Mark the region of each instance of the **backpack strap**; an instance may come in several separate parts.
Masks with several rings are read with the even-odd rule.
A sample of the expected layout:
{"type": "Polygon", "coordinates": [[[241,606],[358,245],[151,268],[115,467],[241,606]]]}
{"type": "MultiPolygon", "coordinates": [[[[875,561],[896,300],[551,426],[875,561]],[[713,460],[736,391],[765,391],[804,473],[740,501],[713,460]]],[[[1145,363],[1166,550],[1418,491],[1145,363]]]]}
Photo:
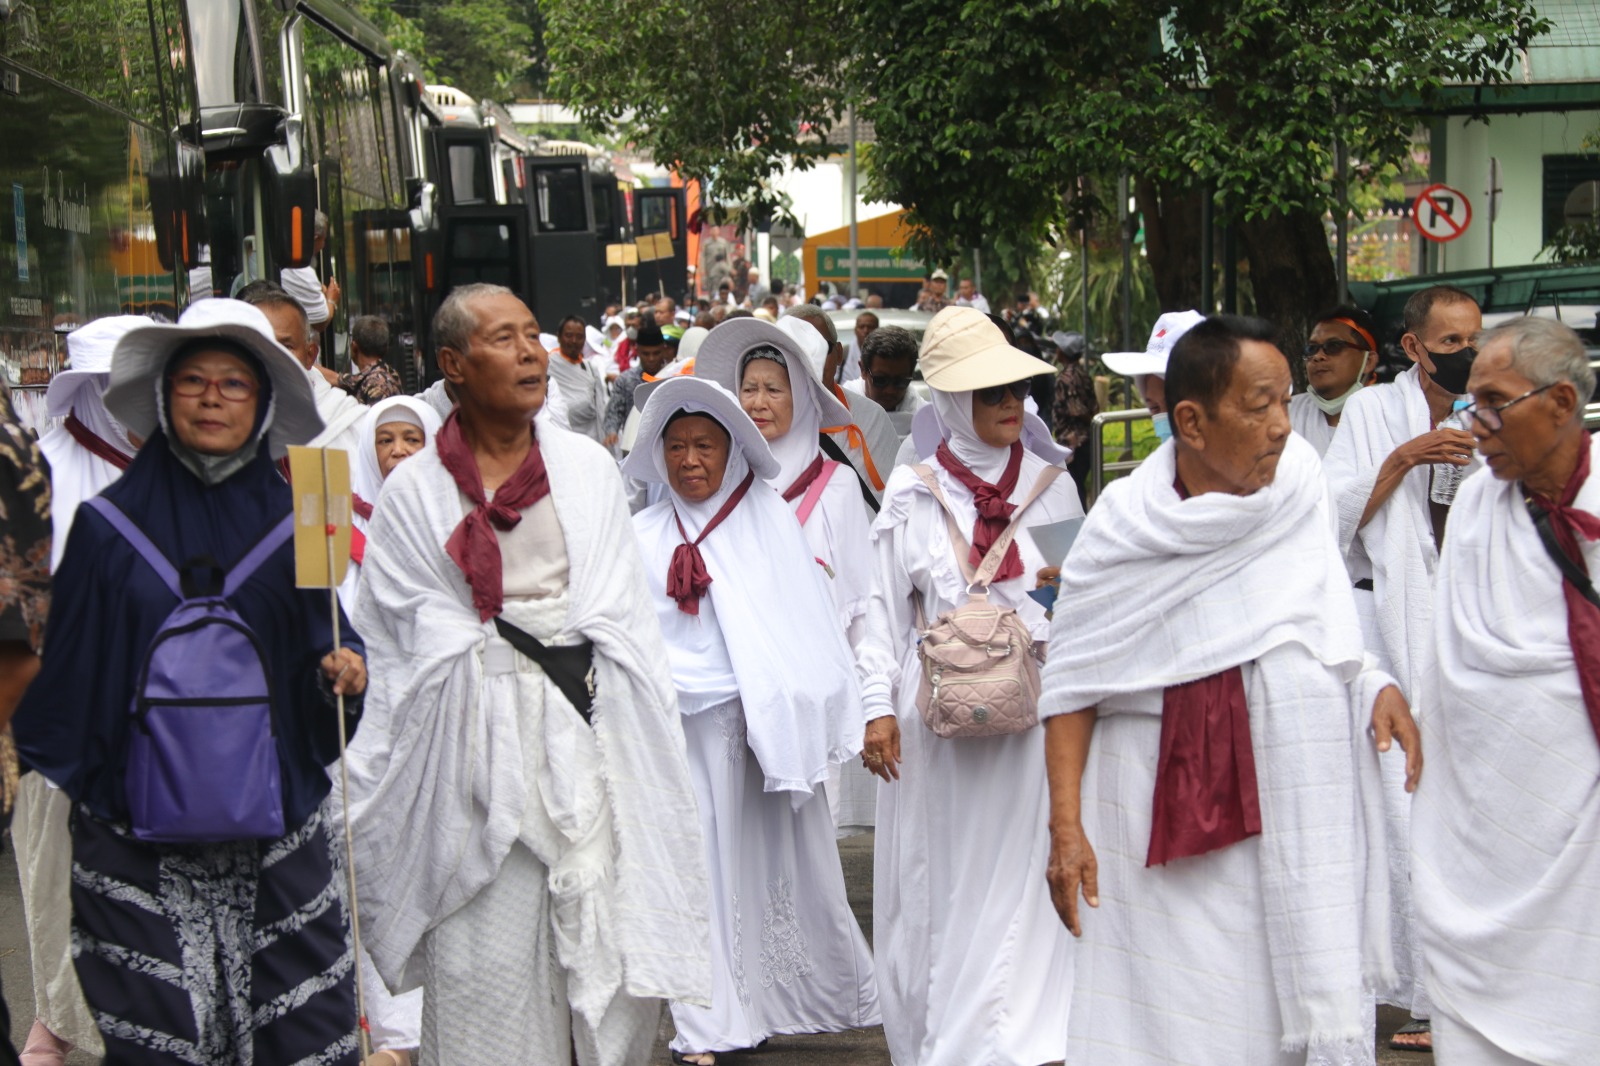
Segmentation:
{"type": "Polygon", "coordinates": [[[222,594],[224,598],[231,596],[280,548],[294,536],[294,514],[290,513],[284,516],[279,523],[260,539],[250,551],[233,566],[224,579],[222,594]]]}
{"type": "Polygon", "coordinates": [[[995,540],[975,572],[968,561],[971,548],[966,536],[962,532],[952,509],[941,488],[929,464],[915,464],[912,469],[928,488],[944,512],[948,532],[956,549],[962,573],[970,586],[976,585],[986,588],[990,584],[1015,536],[1024,511],[1042,495],[1063,471],[1059,466],[1048,466],[1043,469],[1024,501],[1016,508],[1004,532],[995,540]]]}
{"type": "Polygon", "coordinates": [[[842,465],[835,461],[829,460],[824,462],[821,469],[808,488],[796,512],[799,523],[804,526],[819,501],[833,473],[842,465]]]}
{"type": "Polygon", "coordinates": [[[133,521],[125,512],[103,496],[95,496],[83,502],[100,513],[146,562],[169,589],[180,601],[186,599],[178,571],[164,554],[133,521]]]}

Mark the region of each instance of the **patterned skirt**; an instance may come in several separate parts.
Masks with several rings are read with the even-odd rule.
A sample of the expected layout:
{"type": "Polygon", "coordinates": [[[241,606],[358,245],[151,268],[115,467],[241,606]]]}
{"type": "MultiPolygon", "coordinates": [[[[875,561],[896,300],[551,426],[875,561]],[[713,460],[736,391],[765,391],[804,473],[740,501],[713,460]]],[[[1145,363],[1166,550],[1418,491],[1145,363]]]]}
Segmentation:
{"type": "Polygon", "coordinates": [[[125,827],[99,821],[80,808],[73,817],[73,955],[84,995],[107,1044],[104,1066],[184,1063],[202,1066],[353,1066],[358,1061],[353,956],[349,942],[343,857],[324,808],[281,839],[197,845],[152,844],[134,839],[125,827]]]}

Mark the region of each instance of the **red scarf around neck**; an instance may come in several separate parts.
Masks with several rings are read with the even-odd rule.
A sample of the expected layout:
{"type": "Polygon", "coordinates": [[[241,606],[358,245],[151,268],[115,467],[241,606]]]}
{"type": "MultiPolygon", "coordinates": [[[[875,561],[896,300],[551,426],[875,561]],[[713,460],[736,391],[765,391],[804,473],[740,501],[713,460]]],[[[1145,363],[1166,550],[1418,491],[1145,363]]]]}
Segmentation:
{"type": "MultiPolygon", "coordinates": [[[[1600,739],[1600,608],[1589,602],[1571,582],[1563,579],[1562,587],[1567,609],[1569,643],[1572,648],[1586,709],[1596,736],[1600,739]]],[[[1532,496],[1532,501],[1549,515],[1551,528],[1561,549],[1582,573],[1588,574],[1588,568],[1578,538],[1592,542],[1600,539],[1600,517],[1572,507],[1573,502],[1590,475],[1592,443],[1589,434],[1585,433],[1579,461],[1558,502],[1539,495],[1532,496]]]]}
{"type": "MultiPolygon", "coordinates": [[[[936,457],[941,466],[973,494],[978,516],[970,538],[969,564],[975,569],[980,567],[991,546],[1005,530],[1016,507],[1008,499],[1017,486],[1023,450],[1020,442],[1013,443],[1007,464],[998,482],[992,484],[982,480],[954,454],[947,442],[941,442],[936,452],[936,457]]],[[[994,579],[998,582],[1021,576],[1023,567],[1018,548],[1014,541],[1008,548],[994,579]]]]}
{"type": "Polygon", "coordinates": [[[803,495],[820,474],[824,466],[824,459],[820,451],[813,460],[789,487],[782,493],[782,497],[785,502],[791,502],[803,495]]]}
{"type": "Polygon", "coordinates": [[[93,432],[77,418],[74,410],[70,411],[64,423],[69,434],[78,444],[97,457],[113,465],[119,470],[125,471],[131,463],[132,458],[93,432]]]}
{"type": "Polygon", "coordinates": [[[522,511],[547,496],[550,490],[546,469],[535,429],[527,455],[517,470],[496,490],[493,500],[488,500],[474,453],[463,436],[458,410],[452,411],[435,438],[435,446],[443,466],[451,474],[459,490],[474,506],[452,533],[444,546],[451,559],[460,567],[472,591],[473,604],[483,622],[498,615],[503,607],[503,560],[495,530],[510,531],[522,520],[522,511]]]}
{"type": "Polygon", "coordinates": [[[674,517],[683,541],[674,550],[667,575],[666,592],[676,602],[680,611],[690,615],[699,615],[699,599],[706,595],[712,583],[699,548],[700,543],[726,518],[743,499],[752,485],[755,476],[752,470],[719,509],[697,537],[691,542],[681,520],[674,508],[674,517]]]}

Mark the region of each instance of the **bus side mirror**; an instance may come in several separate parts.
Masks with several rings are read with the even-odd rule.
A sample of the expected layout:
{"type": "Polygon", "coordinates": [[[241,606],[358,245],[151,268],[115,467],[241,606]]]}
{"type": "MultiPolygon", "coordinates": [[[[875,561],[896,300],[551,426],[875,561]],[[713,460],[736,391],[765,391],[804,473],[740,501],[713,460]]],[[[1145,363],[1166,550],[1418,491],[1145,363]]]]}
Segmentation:
{"type": "Polygon", "coordinates": [[[289,117],[282,122],[280,142],[267,148],[263,156],[263,192],[274,260],[282,267],[304,267],[313,262],[318,189],[315,171],[302,146],[303,127],[299,117],[289,117]]]}
{"type": "Polygon", "coordinates": [[[201,262],[201,246],[207,241],[203,200],[205,164],[203,152],[191,144],[178,140],[173,142],[172,153],[157,153],[148,175],[148,185],[158,258],[164,271],[188,270],[201,262]]]}

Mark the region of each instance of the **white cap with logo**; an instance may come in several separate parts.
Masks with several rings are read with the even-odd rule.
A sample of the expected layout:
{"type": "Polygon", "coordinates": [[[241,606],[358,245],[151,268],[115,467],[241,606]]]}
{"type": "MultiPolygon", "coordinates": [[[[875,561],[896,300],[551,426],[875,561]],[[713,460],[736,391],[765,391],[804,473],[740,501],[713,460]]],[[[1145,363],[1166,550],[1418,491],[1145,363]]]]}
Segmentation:
{"type": "Polygon", "coordinates": [[[1164,376],[1171,351],[1178,339],[1191,328],[1206,318],[1198,311],[1165,312],[1156,320],[1146,350],[1139,352],[1106,352],[1102,358],[1107,367],[1116,373],[1128,377],[1148,375],[1164,376]]]}

